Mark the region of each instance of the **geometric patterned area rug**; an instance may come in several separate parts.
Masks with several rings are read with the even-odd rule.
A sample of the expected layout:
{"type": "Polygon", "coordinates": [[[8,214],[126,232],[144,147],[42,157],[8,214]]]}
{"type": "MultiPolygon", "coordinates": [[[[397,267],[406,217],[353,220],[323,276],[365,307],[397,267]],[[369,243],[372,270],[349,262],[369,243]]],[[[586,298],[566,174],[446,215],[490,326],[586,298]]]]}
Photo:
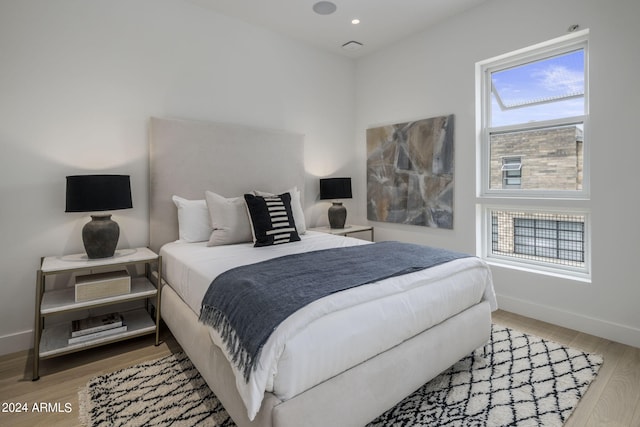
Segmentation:
{"type": "MultiPolygon", "coordinates": [[[[596,375],[603,361],[601,356],[586,353],[531,335],[493,324],[491,340],[485,347],[464,358],[371,423],[366,427],[407,426],[472,427],[531,426],[560,427],[566,421],[596,375]]],[[[216,426],[229,427],[236,426],[184,353],[177,353],[157,360],[91,379],[85,388],[79,392],[81,423],[89,427],[124,426],[216,426]]]]}
{"type": "Polygon", "coordinates": [[[456,427],[461,426],[542,426],[549,427],[562,426],[569,417],[597,373],[603,361],[601,356],[583,352],[531,335],[493,324],[490,342],[485,349],[478,349],[471,355],[464,358],[367,426],[376,427],[395,425],[456,427]]]}

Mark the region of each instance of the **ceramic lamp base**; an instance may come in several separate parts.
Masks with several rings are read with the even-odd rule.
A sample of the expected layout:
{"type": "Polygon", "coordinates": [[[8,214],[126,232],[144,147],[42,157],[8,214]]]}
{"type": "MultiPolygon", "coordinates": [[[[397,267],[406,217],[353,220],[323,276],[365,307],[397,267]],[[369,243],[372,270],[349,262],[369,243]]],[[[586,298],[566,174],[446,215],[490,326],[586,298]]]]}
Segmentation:
{"type": "Polygon", "coordinates": [[[345,225],[347,215],[347,211],[341,202],[332,202],[332,206],[328,209],[328,215],[329,223],[331,228],[342,229],[346,226],[345,225]]]}
{"type": "Polygon", "coordinates": [[[112,220],[110,214],[104,215],[91,215],[92,220],[83,227],[82,234],[83,241],[88,258],[92,259],[113,257],[118,242],[120,230],[118,224],[112,220]]]}

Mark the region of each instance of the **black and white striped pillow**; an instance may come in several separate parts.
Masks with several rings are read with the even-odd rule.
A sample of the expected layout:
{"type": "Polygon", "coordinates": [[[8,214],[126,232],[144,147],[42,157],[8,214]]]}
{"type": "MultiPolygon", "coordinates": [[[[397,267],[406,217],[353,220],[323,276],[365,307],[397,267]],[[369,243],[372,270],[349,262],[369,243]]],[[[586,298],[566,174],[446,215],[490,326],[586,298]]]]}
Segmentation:
{"type": "Polygon", "coordinates": [[[255,247],[267,246],[271,245],[287,243],[301,240],[297,232],[291,208],[291,197],[289,193],[285,193],[280,195],[268,196],[255,196],[251,194],[245,194],[244,196],[251,221],[255,247]]]}

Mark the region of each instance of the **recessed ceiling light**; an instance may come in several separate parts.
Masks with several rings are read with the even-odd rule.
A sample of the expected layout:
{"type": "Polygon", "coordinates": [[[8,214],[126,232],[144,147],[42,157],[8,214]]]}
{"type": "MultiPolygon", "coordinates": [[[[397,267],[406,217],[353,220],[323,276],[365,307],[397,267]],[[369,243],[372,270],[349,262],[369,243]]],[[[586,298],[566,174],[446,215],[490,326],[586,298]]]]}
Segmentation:
{"type": "Polygon", "coordinates": [[[318,14],[323,15],[327,15],[331,14],[335,12],[337,8],[335,4],[333,2],[327,1],[319,1],[313,5],[313,10],[318,14]]]}
{"type": "Polygon", "coordinates": [[[363,44],[356,41],[350,41],[342,45],[342,48],[346,50],[353,51],[359,49],[363,46],[363,44]]]}
{"type": "Polygon", "coordinates": [[[360,22],[360,20],[356,18],[352,20],[351,23],[355,25],[359,24],[360,22]]]}

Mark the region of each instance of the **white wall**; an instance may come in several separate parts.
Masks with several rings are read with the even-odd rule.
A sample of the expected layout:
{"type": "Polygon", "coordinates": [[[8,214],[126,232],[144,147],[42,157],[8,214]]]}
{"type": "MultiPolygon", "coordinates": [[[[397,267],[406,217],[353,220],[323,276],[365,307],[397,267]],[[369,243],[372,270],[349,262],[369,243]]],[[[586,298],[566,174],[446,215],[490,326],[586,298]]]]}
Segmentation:
{"type": "MultiPolygon", "coordinates": [[[[409,226],[375,223],[377,240],[398,239],[474,252],[476,247],[475,228],[475,167],[476,157],[474,67],[476,62],[564,35],[571,24],[590,29],[590,88],[591,92],[590,137],[592,159],[593,281],[589,284],[497,267],[492,268],[500,305],[505,309],[630,344],[640,347],[640,282],[637,271],[640,235],[637,219],[640,201],[635,172],[640,154],[638,129],[640,82],[637,71],[640,67],[640,28],[636,22],[640,14],[640,3],[636,0],[574,0],[556,1],[493,0],[400,43],[358,61],[356,75],[357,88],[356,117],[357,160],[359,192],[366,195],[365,172],[366,159],[365,130],[370,127],[445,114],[455,113],[456,174],[454,230],[448,231],[409,226]]],[[[366,219],[365,204],[359,203],[357,215],[366,219]]]]}
{"type": "Polygon", "coordinates": [[[121,229],[120,246],[145,246],[148,241],[148,206],[147,123],[151,115],[240,123],[298,132],[306,134],[306,166],[309,174],[305,196],[310,225],[325,221],[327,203],[317,203],[317,176],[346,172],[344,159],[356,155],[353,143],[355,61],[327,54],[270,32],[217,14],[185,0],[121,0],[99,1],[71,0],[0,0],[0,184],[2,199],[0,206],[0,354],[31,348],[36,271],[41,256],[83,252],[80,233],[88,215],[64,213],[65,175],[88,173],[119,173],[131,175],[134,208],[113,214],[121,229]]]}

